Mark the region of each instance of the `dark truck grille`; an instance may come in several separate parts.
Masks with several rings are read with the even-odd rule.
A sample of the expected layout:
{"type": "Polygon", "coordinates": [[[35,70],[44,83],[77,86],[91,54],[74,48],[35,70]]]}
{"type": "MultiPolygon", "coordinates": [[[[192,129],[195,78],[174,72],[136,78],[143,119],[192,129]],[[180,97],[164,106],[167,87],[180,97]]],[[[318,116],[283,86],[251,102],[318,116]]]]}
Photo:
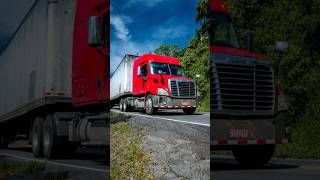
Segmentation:
{"type": "Polygon", "coordinates": [[[194,97],[196,96],[196,92],[195,83],[194,81],[182,80],[170,79],[172,80],[169,80],[171,96],[174,97],[194,97]]]}
{"type": "Polygon", "coordinates": [[[269,111],[273,110],[274,100],[274,76],[273,71],[271,66],[265,65],[258,65],[254,64],[250,65],[228,64],[218,63],[214,63],[213,65],[211,85],[211,108],[218,110],[230,110],[253,111],[269,111]]]}

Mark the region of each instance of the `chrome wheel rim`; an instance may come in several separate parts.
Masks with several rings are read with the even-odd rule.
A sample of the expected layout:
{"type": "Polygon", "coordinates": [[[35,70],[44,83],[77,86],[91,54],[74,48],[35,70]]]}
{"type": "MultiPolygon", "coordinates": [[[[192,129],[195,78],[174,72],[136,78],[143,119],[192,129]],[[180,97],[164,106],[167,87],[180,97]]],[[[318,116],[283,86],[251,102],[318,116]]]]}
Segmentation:
{"type": "Polygon", "coordinates": [[[152,104],[152,99],[150,98],[148,98],[147,103],[147,111],[150,112],[151,112],[152,104]]]}

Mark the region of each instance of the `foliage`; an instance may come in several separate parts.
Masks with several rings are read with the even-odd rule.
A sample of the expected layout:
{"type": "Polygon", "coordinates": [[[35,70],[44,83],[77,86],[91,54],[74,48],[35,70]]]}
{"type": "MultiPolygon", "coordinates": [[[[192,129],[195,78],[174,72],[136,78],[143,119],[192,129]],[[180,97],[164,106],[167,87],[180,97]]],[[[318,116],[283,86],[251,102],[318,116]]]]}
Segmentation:
{"type": "Polygon", "coordinates": [[[181,52],[179,48],[179,46],[175,45],[162,44],[162,45],[153,52],[156,54],[157,54],[161,55],[174,57],[179,58],[181,56],[181,52]]]}
{"type": "Polygon", "coordinates": [[[263,1],[255,0],[225,0],[228,6],[234,23],[239,34],[241,43],[245,45],[245,32],[249,29],[253,33],[255,52],[271,59],[274,65],[278,81],[288,97],[291,117],[288,123],[293,127],[292,132],[292,143],[287,146],[282,146],[276,150],[278,156],[287,156],[311,158],[320,158],[319,148],[319,142],[320,136],[316,129],[320,128],[320,106],[320,95],[319,91],[320,85],[320,13],[320,2],[317,0],[267,0],[263,1]],[[289,50],[287,54],[282,54],[275,52],[274,48],[276,41],[287,41],[290,45],[289,50]]]}
{"type": "Polygon", "coordinates": [[[263,1],[255,0],[226,0],[233,18],[237,30],[240,35],[240,40],[243,45],[245,40],[244,35],[247,29],[251,30],[255,39],[254,48],[255,53],[261,54],[273,60],[278,80],[287,95],[289,96],[291,113],[297,118],[292,121],[295,122],[302,118],[312,100],[320,94],[317,91],[320,86],[320,34],[318,33],[320,29],[320,4],[318,0],[284,0],[280,1],[272,0],[263,1]],[[290,47],[288,54],[280,54],[274,51],[275,41],[289,41],[290,47]]]}

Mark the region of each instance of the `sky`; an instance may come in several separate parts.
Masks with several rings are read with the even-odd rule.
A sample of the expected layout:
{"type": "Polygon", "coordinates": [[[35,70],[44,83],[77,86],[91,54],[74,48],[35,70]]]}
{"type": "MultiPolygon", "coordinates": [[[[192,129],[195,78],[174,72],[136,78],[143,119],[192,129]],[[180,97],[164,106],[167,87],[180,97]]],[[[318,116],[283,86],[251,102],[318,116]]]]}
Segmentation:
{"type": "Polygon", "coordinates": [[[111,47],[110,51],[111,65],[111,73],[115,70],[125,54],[141,55],[147,53],[151,53],[162,44],[178,45],[181,49],[187,45],[189,37],[193,37],[199,25],[195,22],[196,12],[196,7],[198,0],[111,0],[111,13],[110,17],[111,29],[111,47]]]}
{"type": "Polygon", "coordinates": [[[26,14],[32,5],[34,1],[35,0],[1,0],[0,3],[0,52],[2,49],[7,43],[10,39],[10,38],[15,31],[26,14]]]}

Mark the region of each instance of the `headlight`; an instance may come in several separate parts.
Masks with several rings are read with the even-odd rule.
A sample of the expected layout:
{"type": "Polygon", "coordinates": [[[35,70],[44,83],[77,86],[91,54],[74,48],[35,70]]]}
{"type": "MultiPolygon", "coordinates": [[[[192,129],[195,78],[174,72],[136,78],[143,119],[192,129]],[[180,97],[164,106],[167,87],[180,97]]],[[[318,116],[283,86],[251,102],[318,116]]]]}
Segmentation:
{"type": "Polygon", "coordinates": [[[159,95],[168,96],[169,94],[167,90],[166,92],[166,90],[162,88],[158,88],[157,93],[159,95]]]}

